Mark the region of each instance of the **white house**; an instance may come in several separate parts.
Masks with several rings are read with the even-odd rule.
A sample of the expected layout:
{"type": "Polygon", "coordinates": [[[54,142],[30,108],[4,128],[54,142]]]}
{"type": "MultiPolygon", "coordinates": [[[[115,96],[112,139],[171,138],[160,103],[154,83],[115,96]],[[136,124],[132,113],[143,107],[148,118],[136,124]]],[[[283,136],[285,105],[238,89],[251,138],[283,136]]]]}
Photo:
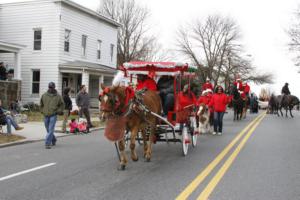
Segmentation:
{"type": "Polygon", "coordinates": [[[116,71],[117,36],[118,28],[120,24],[95,12],[69,0],[39,0],[35,1],[12,3],[0,4],[0,45],[8,47],[10,51],[0,51],[0,61],[4,61],[10,68],[15,68],[15,79],[21,79],[22,83],[22,102],[29,102],[31,101],[38,102],[41,95],[47,90],[48,82],[52,81],[56,83],[58,91],[61,92],[65,86],[71,87],[76,94],[80,85],[86,85],[92,98],[97,99],[100,88],[100,83],[111,84],[112,79],[116,71]]]}

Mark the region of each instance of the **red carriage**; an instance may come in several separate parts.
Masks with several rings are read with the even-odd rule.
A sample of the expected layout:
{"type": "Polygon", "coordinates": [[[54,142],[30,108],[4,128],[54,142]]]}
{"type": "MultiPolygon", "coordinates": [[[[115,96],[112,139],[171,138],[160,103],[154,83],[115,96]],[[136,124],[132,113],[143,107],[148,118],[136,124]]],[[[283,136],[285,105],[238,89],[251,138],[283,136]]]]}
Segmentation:
{"type": "MultiPolygon", "coordinates": [[[[163,76],[169,76],[173,77],[173,83],[174,105],[164,116],[149,111],[153,115],[159,119],[155,133],[155,142],[181,142],[183,155],[187,155],[189,143],[191,143],[194,148],[197,143],[198,128],[196,128],[195,99],[190,87],[192,78],[195,78],[195,68],[191,68],[186,64],[171,62],[129,62],[124,64],[118,68],[124,72],[124,76],[128,78],[132,85],[138,75],[149,75],[157,79],[163,76]],[[187,95],[183,95],[183,86],[184,84],[187,95]]],[[[129,139],[129,134],[126,134],[127,140],[129,139]]],[[[141,141],[141,138],[137,138],[138,141],[141,141]]],[[[148,111],[147,108],[144,109],[148,111]]]]}

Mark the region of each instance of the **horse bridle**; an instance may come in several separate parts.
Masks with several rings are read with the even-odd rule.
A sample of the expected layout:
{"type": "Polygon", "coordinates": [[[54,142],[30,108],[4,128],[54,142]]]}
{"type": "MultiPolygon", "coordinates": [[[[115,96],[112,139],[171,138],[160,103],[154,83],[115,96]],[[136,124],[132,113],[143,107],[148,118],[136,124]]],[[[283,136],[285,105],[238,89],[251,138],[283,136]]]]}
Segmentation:
{"type": "Polygon", "coordinates": [[[122,107],[120,101],[115,97],[119,97],[117,95],[113,93],[108,90],[104,91],[105,92],[101,92],[103,93],[99,95],[99,100],[102,101],[101,97],[107,96],[110,102],[109,103],[112,108],[110,111],[106,106],[100,106],[100,111],[103,112],[112,114],[114,116],[123,114],[122,113],[122,107]]]}

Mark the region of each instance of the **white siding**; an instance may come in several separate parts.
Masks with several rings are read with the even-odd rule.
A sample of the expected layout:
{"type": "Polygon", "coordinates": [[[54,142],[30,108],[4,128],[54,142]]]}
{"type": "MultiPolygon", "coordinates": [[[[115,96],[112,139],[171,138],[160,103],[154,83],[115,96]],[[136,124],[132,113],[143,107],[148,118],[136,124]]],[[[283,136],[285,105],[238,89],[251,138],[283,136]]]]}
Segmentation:
{"type": "Polygon", "coordinates": [[[89,62],[98,63],[107,66],[112,67],[116,67],[116,60],[117,32],[117,28],[102,21],[101,20],[91,16],[65,4],[62,4],[61,16],[60,45],[60,62],[63,63],[67,61],[82,60],[89,62]],[[64,39],[65,29],[71,30],[70,47],[70,53],[64,52],[64,39]],[[87,42],[86,57],[82,57],[81,47],[81,43],[82,35],[87,35],[87,42]],[[97,40],[102,40],[101,53],[101,59],[97,61],[97,40]],[[114,52],[114,57],[112,63],[110,56],[110,44],[114,44],[115,47],[114,52]]]}
{"type": "Polygon", "coordinates": [[[35,97],[31,96],[31,82],[32,78],[31,69],[40,69],[41,73],[40,95],[47,90],[47,82],[51,81],[58,82],[59,72],[58,73],[59,47],[59,16],[60,4],[45,1],[43,2],[33,2],[14,4],[4,4],[0,6],[0,39],[9,42],[21,44],[27,46],[22,51],[21,57],[22,61],[21,65],[22,69],[21,75],[22,79],[22,101],[38,101],[40,97],[35,97]],[[33,28],[42,28],[42,50],[38,52],[33,51],[33,28]]]}
{"type": "MultiPolygon", "coordinates": [[[[56,2],[52,0],[42,0],[44,1],[25,2],[21,3],[3,4],[0,5],[0,40],[27,46],[21,52],[22,102],[34,101],[39,102],[39,96],[31,96],[32,78],[32,69],[39,69],[41,74],[40,81],[40,95],[42,95],[47,90],[48,82],[52,81],[56,83],[58,91],[61,92],[62,76],[58,69],[59,64],[71,61],[80,60],[104,65],[110,67],[116,67],[117,39],[117,27],[101,20],[96,17],[86,13],[63,2],[56,2]],[[42,30],[42,51],[34,51],[33,48],[34,29],[39,28],[42,30]],[[64,39],[65,29],[71,30],[70,45],[70,52],[64,52],[64,39]],[[81,52],[81,41],[82,35],[87,35],[87,40],[86,57],[82,57],[81,52]],[[102,40],[101,51],[101,59],[97,61],[97,40],[102,40]],[[110,54],[110,44],[115,45],[113,62],[111,61],[110,54]]],[[[1,59],[10,63],[13,55],[1,54],[1,59]]]]}

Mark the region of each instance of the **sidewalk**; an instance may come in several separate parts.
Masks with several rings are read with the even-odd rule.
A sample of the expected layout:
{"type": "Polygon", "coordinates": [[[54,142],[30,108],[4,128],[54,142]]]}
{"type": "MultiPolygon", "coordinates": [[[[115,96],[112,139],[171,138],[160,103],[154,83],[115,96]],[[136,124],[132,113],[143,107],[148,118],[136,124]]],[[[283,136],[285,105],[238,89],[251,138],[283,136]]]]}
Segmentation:
{"type": "MultiPolygon", "coordinates": [[[[15,131],[12,127],[13,133],[14,134],[19,135],[25,137],[26,139],[20,141],[4,144],[0,145],[0,147],[9,146],[18,144],[22,144],[37,141],[41,141],[45,139],[46,134],[46,130],[43,122],[26,122],[28,123],[24,123],[18,124],[22,127],[24,127],[24,129],[19,131],[15,131]]],[[[57,121],[55,131],[55,136],[58,137],[70,136],[74,134],[71,134],[61,133],[61,131],[62,121],[57,121]]],[[[91,131],[98,130],[104,128],[102,127],[96,127],[98,128],[93,128],[89,130],[91,131]]],[[[4,128],[4,132],[7,132],[6,127],[6,126],[2,128],[4,128]]],[[[98,118],[93,118],[92,121],[96,121],[97,119],[98,118]]]]}

